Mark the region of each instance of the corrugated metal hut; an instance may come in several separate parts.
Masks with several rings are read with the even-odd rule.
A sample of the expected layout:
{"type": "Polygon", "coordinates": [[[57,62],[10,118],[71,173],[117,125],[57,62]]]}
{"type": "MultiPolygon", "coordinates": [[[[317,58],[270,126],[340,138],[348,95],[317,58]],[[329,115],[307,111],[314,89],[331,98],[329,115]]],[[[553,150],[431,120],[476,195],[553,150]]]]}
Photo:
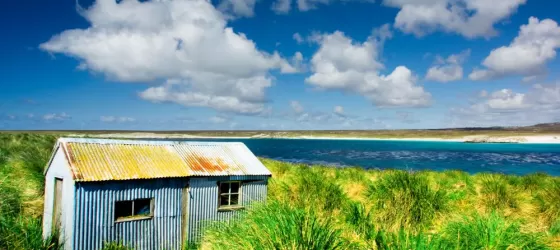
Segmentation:
{"type": "Polygon", "coordinates": [[[43,223],[43,233],[45,237],[58,227],[66,249],[100,249],[105,242],[120,242],[137,249],[181,249],[186,241],[194,242],[200,239],[203,228],[211,222],[227,220],[239,214],[239,210],[245,208],[255,201],[265,201],[267,192],[267,183],[271,173],[242,142],[203,142],[61,138],[55,146],[53,155],[45,171],[45,197],[43,223]]]}

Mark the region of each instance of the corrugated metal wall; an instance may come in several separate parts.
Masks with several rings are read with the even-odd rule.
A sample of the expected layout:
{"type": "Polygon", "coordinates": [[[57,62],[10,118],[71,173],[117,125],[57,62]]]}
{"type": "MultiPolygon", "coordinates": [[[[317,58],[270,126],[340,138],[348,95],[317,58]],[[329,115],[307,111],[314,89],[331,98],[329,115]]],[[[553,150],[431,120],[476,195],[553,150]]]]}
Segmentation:
{"type": "Polygon", "coordinates": [[[200,241],[205,227],[209,226],[212,222],[219,221],[226,221],[239,215],[239,211],[218,211],[218,181],[239,180],[252,180],[242,184],[241,191],[242,206],[248,206],[251,201],[265,202],[267,193],[267,176],[228,176],[223,177],[192,178],[189,185],[188,236],[188,241],[200,241]]]}
{"type": "Polygon", "coordinates": [[[74,233],[74,249],[101,249],[104,242],[121,242],[137,249],[181,249],[181,200],[182,188],[186,186],[187,178],[181,179],[168,179],[107,182],[82,182],[76,183],[76,199],[74,233]],[[154,209],[154,215],[152,219],[121,222],[114,223],[114,201],[138,199],[140,198],[155,198],[154,209]]]}
{"type": "MultiPolygon", "coordinates": [[[[187,185],[188,178],[176,179],[137,180],[106,182],[76,182],[76,199],[73,249],[101,249],[104,242],[121,242],[136,249],[181,249],[182,241],[181,201],[183,188],[187,185]],[[116,201],[137,199],[141,198],[155,198],[154,209],[154,215],[152,219],[121,222],[114,222],[114,205],[116,201]]],[[[192,177],[189,184],[188,211],[188,227],[187,236],[189,241],[197,241],[201,239],[204,227],[215,221],[225,221],[237,217],[240,213],[236,211],[218,212],[218,181],[239,180],[247,181],[241,186],[242,206],[249,206],[252,201],[266,201],[268,176],[225,176],[223,177],[192,177]]]]}

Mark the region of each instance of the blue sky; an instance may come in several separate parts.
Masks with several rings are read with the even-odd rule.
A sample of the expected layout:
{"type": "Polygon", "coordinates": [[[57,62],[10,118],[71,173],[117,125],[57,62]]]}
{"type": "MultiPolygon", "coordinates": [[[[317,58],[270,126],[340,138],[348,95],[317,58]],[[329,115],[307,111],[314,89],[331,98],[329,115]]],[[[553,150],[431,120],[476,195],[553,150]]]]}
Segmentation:
{"type": "Polygon", "coordinates": [[[394,129],[508,125],[513,126],[560,121],[560,78],[556,53],[560,46],[559,1],[516,0],[491,1],[475,0],[389,0],[367,1],[301,0],[256,1],[252,0],[230,0],[207,2],[202,0],[150,1],[124,0],[79,0],[77,5],[68,1],[3,1],[0,5],[1,48],[0,87],[0,129],[120,129],[143,130],[254,129],[394,129]]]}

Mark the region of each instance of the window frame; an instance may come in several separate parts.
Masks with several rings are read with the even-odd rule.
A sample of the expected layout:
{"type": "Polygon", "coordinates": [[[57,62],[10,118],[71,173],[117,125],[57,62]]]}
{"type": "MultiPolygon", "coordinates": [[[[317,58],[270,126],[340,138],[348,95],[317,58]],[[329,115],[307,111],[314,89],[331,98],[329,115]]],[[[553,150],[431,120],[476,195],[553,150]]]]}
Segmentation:
{"type": "Polygon", "coordinates": [[[231,211],[235,210],[244,209],[244,207],[242,204],[242,187],[243,182],[241,181],[219,181],[217,182],[218,186],[218,211],[231,211]],[[238,191],[237,193],[232,193],[231,191],[231,183],[238,183],[239,187],[238,191]],[[227,194],[228,196],[229,205],[221,205],[222,197],[223,194],[227,194]],[[231,198],[232,194],[234,195],[237,194],[238,196],[238,201],[236,205],[231,205],[231,198]],[[223,193],[221,189],[221,185],[223,184],[225,183],[229,184],[229,188],[227,193],[223,193]]]}
{"type": "Polygon", "coordinates": [[[154,207],[155,199],[153,198],[136,198],[138,199],[126,200],[120,200],[114,201],[114,210],[113,208],[114,216],[114,221],[115,223],[131,221],[152,219],[154,216],[154,207]],[[149,215],[136,215],[134,214],[135,210],[135,202],[141,200],[149,200],[150,204],[150,211],[149,215]],[[119,203],[120,202],[131,202],[132,204],[130,208],[131,208],[131,216],[116,217],[117,203],[119,203]]]}

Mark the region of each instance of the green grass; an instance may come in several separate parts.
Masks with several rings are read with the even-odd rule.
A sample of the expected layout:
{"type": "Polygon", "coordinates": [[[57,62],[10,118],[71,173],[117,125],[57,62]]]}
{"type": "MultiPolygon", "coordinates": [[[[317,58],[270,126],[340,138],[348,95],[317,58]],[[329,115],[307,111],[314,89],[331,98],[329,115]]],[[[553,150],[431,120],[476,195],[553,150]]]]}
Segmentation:
{"type": "Polygon", "coordinates": [[[59,237],[54,236],[46,240],[42,240],[42,227],[41,218],[43,207],[43,188],[44,184],[43,169],[50,156],[56,137],[49,135],[23,134],[0,134],[0,249],[61,249],[56,239],[59,237]]]}
{"type": "Polygon", "coordinates": [[[373,206],[378,222],[392,229],[404,228],[414,231],[421,230],[429,226],[438,213],[444,212],[447,208],[448,199],[444,190],[431,188],[428,179],[418,173],[410,173],[403,171],[391,171],[381,177],[381,179],[369,185],[366,194],[370,199],[370,202],[373,206]]]}
{"type": "MultiPolygon", "coordinates": [[[[272,171],[267,202],[246,210],[245,214],[237,221],[218,223],[208,229],[201,243],[193,246],[202,249],[431,249],[560,249],[560,178],[541,174],[518,176],[494,174],[470,174],[453,170],[438,172],[432,171],[410,172],[391,170],[367,170],[360,168],[338,168],[322,166],[308,166],[261,159],[264,164],[272,171]]],[[[43,169],[50,155],[57,136],[49,134],[0,133],[0,249],[61,249],[54,237],[45,241],[41,236],[41,218],[43,207],[43,169]]],[[[109,243],[104,249],[127,249],[117,244],[109,243]]]]}
{"type": "Polygon", "coordinates": [[[546,249],[548,248],[544,242],[542,234],[538,233],[525,233],[520,230],[520,224],[516,221],[509,221],[493,212],[491,215],[486,217],[478,215],[456,222],[449,223],[443,230],[443,234],[441,234],[440,239],[448,248],[461,249],[546,249]]]}
{"type": "Polygon", "coordinates": [[[560,179],[555,179],[552,181],[538,193],[539,210],[546,218],[548,222],[552,222],[556,221],[560,219],[560,179]]]}
{"type": "Polygon", "coordinates": [[[330,218],[320,218],[313,210],[306,210],[302,208],[295,207],[285,203],[274,201],[262,206],[258,206],[239,221],[228,223],[224,223],[208,231],[202,244],[217,249],[308,249],[312,250],[347,249],[348,243],[341,235],[341,230],[337,229],[330,218]]]}
{"type": "Polygon", "coordinates": [[[498,210],[507,208],[516,209],[519,205],[517,199],[517,193],[520,191],[519,188],[513,188],[508,184],[507,180],[504,176],[500,175],[492,174],[486,174],[482,176],[481,189],[482,199],[487,209],[490,211],[498,210]]]}

